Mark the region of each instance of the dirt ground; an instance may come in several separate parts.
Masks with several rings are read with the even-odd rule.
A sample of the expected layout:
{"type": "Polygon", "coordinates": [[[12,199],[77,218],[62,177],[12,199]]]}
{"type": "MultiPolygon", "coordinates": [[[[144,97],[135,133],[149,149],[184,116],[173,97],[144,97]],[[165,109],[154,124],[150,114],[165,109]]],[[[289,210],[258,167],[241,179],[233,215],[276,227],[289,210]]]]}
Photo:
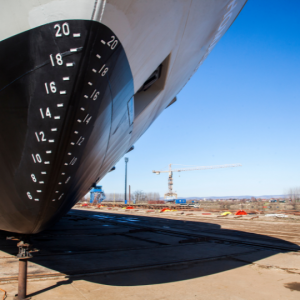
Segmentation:
{"type": "MultiPolygon", "coordinates": [[[[147,214],[141,211],[129,213],[123,210],[113,211],[77,210],[72,211],[52,228],[35,236],[33,240],[35,246],[41,250],[29,263],[28,295],[33,299],[53,300],[102,299],[130,300],[141,299],[157,300],[168,299],[190,299],[239,300],[300,299],[300,240],[298,236],[300,224],[279,220],[254,222],[236,219],[221,219],[216,217],[188,216],[170,214],[147,214]]],[[[4,240],[5,232],[0,232],[0,261],[1,265],[0,288],[7,290],[9,300],[17,293],[18,262],[15,258],[16,250],[15,242],[4,240]]]]}

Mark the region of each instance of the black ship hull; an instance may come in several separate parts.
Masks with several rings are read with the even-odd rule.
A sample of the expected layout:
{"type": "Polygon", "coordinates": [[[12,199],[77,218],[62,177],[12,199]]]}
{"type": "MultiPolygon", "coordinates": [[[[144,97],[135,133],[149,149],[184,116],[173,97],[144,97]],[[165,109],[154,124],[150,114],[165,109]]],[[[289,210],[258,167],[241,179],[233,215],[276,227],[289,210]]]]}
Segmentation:
{"type": "Polygon", "coordinates": [[[94,21],[66,20],[41,26],[9,38],[0,43],[0,164],[1,168],[0,181],[0,229],[25,234],[37,233],[49,226],[64,214],[82,197],[87,193],[94,183],[104,176],[123,154],[131,147],[130,140],[133,118],[132,104],[134,91],[131,70],[124,50],[116,35],[105,25],[94,21]],[[105,159],[109,152],[110,160],[105,159]]]}

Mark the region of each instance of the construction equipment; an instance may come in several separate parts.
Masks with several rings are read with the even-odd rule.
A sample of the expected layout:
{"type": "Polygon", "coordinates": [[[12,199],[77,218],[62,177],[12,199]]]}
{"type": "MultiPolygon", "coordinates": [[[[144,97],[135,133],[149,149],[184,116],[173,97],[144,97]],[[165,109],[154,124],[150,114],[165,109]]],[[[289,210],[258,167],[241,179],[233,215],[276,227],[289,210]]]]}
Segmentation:
{"type": "Polygon", "coordinates": [[[229,164],[225,165],[207,166],[200,166],[191,168],[181,169],[173,169],[172,171],[172,164],[169,164],[169,170],[165,171],[154,171],[152,172],[158,175],[161,173],[169,173],[168,182],[168,193],[165,194],[164,197],[167,200],[177,199],[177,194],[173,192],[173,172],[191,171],[196,170],[202,170],[211,169],[224,168],[239,167],[243,165],[239,164],[229,164]]]}

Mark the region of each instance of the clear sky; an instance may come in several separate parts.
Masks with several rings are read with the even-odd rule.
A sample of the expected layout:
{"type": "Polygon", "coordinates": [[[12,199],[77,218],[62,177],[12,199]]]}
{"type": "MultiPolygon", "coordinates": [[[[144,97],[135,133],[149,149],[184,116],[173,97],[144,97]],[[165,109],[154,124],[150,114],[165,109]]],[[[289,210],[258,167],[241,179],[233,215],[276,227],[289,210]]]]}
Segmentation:
{"type": "MultiPolygon", "coordinates": [[[[163,112],[148,130],[135,145],[135,150],[125,155],[129,158],[128,169],[128,181],[133,191],[140,190],[147,192],[159,192],[162,196],[167,190],[167,174],[155,175],[151,170],[166,170],[169,163],[202,166],[237,163],[244,165],[238,168],[197,171],[174,173],[174,190],[182,197],[200,196],[198,197],[244,195],[273,195],[286,193],[289,188],[300,186],[300,143],[299,139],[300,103],[300,0],[281,1],[277,0],[249,0],[237,19],[192,78],[177,96],[178,101],[163,112]]],[[[116,166],[116,171],[109,173],[101,182],[105,192],[124,192],[124,157],[116,166]]]]}

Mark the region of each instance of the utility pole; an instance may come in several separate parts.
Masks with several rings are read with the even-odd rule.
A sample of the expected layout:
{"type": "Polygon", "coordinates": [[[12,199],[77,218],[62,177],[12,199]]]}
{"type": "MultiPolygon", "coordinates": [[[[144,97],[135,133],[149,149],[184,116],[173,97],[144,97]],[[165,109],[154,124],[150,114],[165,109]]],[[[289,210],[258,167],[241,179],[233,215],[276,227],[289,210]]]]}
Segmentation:
{"type": "Polygon", "coordinates": [[[129,184],[129,206],[131,202],[131,186],[129,184]]]}
{"type": "Polygon", "coordinates": [[[125,204],[127,204],[127,164],[129,160],[126,156],[125,159],[125,194],[124,201],[125,199],[125,204]]]}

